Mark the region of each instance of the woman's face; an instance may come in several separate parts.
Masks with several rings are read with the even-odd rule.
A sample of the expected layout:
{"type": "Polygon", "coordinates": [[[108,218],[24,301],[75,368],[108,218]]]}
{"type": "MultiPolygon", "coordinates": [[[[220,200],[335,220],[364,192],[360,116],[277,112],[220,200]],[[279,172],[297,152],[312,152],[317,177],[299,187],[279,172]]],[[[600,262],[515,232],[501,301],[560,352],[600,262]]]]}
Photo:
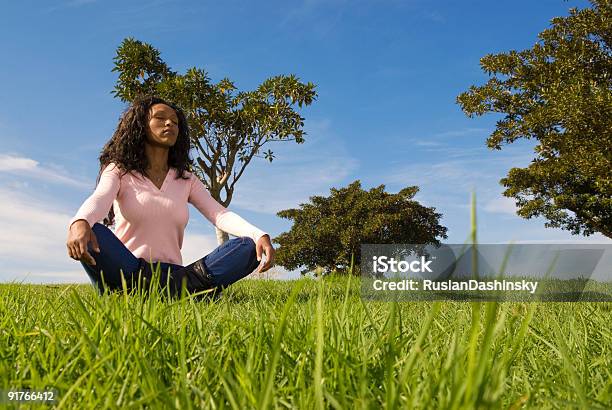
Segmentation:
{"type": "Polygon", "coordinates": [[[179,130],[178,123],[178,117],[174,109],[165,104],[160,103],[151,106],[149,113],[149,117],[147,133],[147,140],[151,145],[170,148],[175,144],[177,139],[179,130]]]}

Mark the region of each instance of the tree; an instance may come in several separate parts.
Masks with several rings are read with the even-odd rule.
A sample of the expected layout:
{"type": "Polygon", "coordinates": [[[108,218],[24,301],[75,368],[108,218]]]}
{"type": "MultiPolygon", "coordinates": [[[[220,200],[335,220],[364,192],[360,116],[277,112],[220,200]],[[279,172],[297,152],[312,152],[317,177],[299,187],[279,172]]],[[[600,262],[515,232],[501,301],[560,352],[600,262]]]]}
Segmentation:
{"type": "Polygon", "coordinates": [[[503,195],[515,198],[519,216],[526,218],[541,216],[547,218],[546,227],[556,227],[587,236],[596,232],[612,238],[612,2],[608,0],[592,0],[593,7],[581,10],[571,9],[568,17],[553,18],[551,27],[539,34],[539,40],[532,49],[484,56],[480,61],[482,69],[491,77],[484,86],[473,87],[456,98],[464,112],[471,117],[493,112],[505,114],[487,140],[488,148],[498,149],[521,138],[537,140],[535,157],[527,168],[512,168],[500,182],[506,189],[503,195]]]}
{"type": "MultiPolygon", "coordinates": [[[[113,94],[123,101],[131,102],[140,95],[153,94],[174,102],[185,111],[189,124],[194,148],[198,153],[194,172],[208,188],[212,196],[226,208],[230,204],[238,181],[254,157],[260,157],[272,162],[275,154],[269,149],[263,153],[262,148],[267,143],[279,141],[294,141],[299,144],[304,142],[303,119],[294,109],[295,105],[301,108],[312,103],[316,98],[315,85],[311,83],[302,83],[293,75],[281,75],[269,78],[252,91],[239,91],[227,77],[213,84],[203,69],[191,68],[182,75],[172,71],[160,57],[160,52],[150,45],[127,37],[117,49],[114,71],[119,75],[113,94]]],[[[220,244],[228,239],[228,234],[217,229],[217,237],[220,244]]]]}
{"type": "Polygon", "coordinates": [[[289,209],[278,212],[278,216],[295,221],[290,231],[283,233],[273,240],[280,246],[276,254],[276,262],[288,269],[303,267],[302,273],[322,268],[325,274],[333,271],[346,272],[352,261],[357,268],[360,263],[360,243],[383,244],[407,243],[416,244],[440,244],[436,237],[446,238],[447,229],[439,224],[440,214],[435,212],[435,208],[424,207],[412,198],[419,191],[417,186],[406,187],[396,194],[385,193],[385,185],[381,185],[368,191],[362,190],[358,179],[345,188],[338,189],[332,188],[330,197],[312,196],[309,203],[300,205],[300,209],[289,209]]]}

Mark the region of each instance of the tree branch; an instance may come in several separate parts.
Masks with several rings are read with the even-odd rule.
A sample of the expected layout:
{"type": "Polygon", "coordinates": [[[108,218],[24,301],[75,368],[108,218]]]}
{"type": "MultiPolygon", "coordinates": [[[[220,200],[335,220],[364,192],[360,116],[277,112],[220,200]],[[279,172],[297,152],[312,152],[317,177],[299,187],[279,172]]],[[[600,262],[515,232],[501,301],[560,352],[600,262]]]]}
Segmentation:
{"type": "Polygon", "coordinates": [[[246,167],[250,162],[255,155],[255,154],[257,150],[260,146],[259,144],[263,138],[263,137],[260,136],[256,144],[255,144],[253,149],[251,149],[251,153],[247,156],[245,161],[242,164],[240,170],[237,175],[234,172],[234,177],[232,182],[229,188],[233,191],[235,184],[239,178],[240,178],[244,171],[246,167]]]}

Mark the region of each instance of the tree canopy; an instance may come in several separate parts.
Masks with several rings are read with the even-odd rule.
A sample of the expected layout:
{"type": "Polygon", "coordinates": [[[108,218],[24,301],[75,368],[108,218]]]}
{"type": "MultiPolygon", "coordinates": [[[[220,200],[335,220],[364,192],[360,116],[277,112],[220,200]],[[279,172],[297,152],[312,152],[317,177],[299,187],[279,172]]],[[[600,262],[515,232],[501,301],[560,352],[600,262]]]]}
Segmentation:
{"type": "Polygon", "coordinates": [[[471,117],[491,113],[505,114],[487,140],[488,147],[496,150],[521,138],[537,140],[534,158],[528,168],[511,168],[507,176],[500,181],[505,188],[504,196],[515,198],[519,216],[526,218],[542,216],[547,219],[546,226],[566,229],[575,234],[591,235],[597,231],[612,238],[612,2],[608,0],[592,0],[592,7],[580,10],[571,9],[568,17],[553,17],[551,27],[540,33],[538,42],[530,49],[484,56],[480,61],[482,69],[491,77],[484,86],[475,86],[458,96],[457,100],[464,112],[471,117]]]}
{"type": "Polygon", "coordinates": [[[322,267],[325,274],[332,271],[347,272],[352,260],[357,268],[360,263],[360,245],[369,243],[376,244],[395,244],[400,243],[440,245],[438,238],[446,238],[447,229],[439,224],[440,214],[435,212],[435,208],[423,206],[413,199],[418,190],[416,186],[407,187],[395,194],[385,192],[385,184],[366,191],[362,189],[359,179],[345,188],[332,188],[330,197],[312,196],[309,203],[301,204],[299,209],[289,209],[278,212],[278,216],[294,221],[289,232],[284,232],[273,240],[280,246],[276,254],[276,262],[288,269],[304,268],[302,274],[322,267]]]}
{"type": "MultiPolygon", "coordinates": [[[[194,172],[208,188],[213,197],[225,207],[230,204],[238,181],[253,158],[260,157],[272,162],[275,154],[269,149],[264,152],[262,147],[270,142],[283,141],[294,141],[299,144],[305,142],[304,119],[294,110],[311,104],[316,98],[315,85],[311,83],[303,83],[294,75],[281,75],[268,78],[253,91],[239,91],[230,79],[225,78],[216,83],[212,82],[205,71],[194,67],[181,74],[171,70],[161,58],[159,51],[150,45],[128,37],[119,46],[116,53],[113,71],[120,73],[113,94],[123,101],[131,102],[140,95],[155,95],[173,102],[184,110],[188,120],[193,144],[198,153],[194,172]]],[[[219,242],[227,239],[227,234],[217,231],[219,242]]]]}

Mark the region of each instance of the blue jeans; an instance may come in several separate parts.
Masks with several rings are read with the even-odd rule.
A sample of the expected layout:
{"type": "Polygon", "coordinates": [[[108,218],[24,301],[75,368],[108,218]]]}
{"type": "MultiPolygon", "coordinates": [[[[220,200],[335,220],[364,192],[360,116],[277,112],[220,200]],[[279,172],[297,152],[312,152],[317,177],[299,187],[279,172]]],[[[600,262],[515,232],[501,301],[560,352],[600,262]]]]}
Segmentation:
{"type": "MultiPolygon", "coordinates": [[[[131,253],[109,228],[99,223],[95,223],[92,228],[99,244],[100,252],[94,252],[89,243],[88,250],[97,263],[92,266],[80,261],[94,286],[98,287],[99,293],[104,293],[104,285],[111,290],[122,290],[121,276],[122,272],[129,289],[138,283],[139,268],[142,261],[131,253]]],[[[247,237],[240,237],[225,242],[200,260],[211,277],[214,287],[220,289],[226,287],[251,273],[258,265],[254,241],[247,237]]],[[[153,261],[153,267],[160,265],[161,275],[159,279],[162,287],[168,284],[180,288],[180,282],[187,273],[182,265],[153,261]]]]}

